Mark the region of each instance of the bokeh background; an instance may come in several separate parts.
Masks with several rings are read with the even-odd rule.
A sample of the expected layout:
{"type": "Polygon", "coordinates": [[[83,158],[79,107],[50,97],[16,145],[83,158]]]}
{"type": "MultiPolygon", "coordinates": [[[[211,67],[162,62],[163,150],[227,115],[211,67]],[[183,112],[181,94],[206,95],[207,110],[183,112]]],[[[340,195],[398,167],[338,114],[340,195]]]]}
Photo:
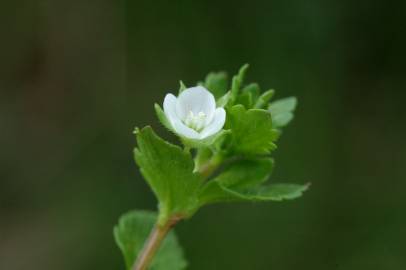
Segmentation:
{"type": "Polygon", "coordinates": [[[298,96],[299,104],[295,120],[285,131],[275,155],[277,165],[272,181],[312,182],[311,190],[300,200],[284,203],[217,205],[204,208],[192,220],[181,223],[176,230],[192,270],[222,269],[289,270],[298,269],[389,270],[406,269],[406,111],[405,107],[406,77],[406,2],[393,0],[379,1],[320,0],[256,1],[114,1],[22,0],[1,2],[0,84],[0,269],[17,270],[124,269],[122,258],[113,241],[112,228],[121,214],[131,209],[155,209],[157,203],[133,162],[132,151],[135,141],[132,131],[134,127],[150,124],[164,137],[170,136],[159,125],[154,114],[153,102],[161,102],[168,91],[176,91],[179,78],[191,86],[210,71],[225,70],[233,74],[245,62],[252,64],[247,80],[259,82],[262,87],[277,89],[277,97],[298,96]]]}

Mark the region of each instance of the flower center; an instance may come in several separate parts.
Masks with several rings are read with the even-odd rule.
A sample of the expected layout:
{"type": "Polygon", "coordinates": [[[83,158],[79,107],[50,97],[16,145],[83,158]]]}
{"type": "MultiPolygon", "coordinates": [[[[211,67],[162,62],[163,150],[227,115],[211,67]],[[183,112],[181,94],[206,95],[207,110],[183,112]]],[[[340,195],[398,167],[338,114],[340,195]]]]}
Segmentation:
{"type": "Polygon", "coordinates": [[[207,115],[203,112],[200,112],[196,115],[191,111],[190,110],[184,122],[187,126],[199,132],[204,128],[206,120],[207,115]]]}

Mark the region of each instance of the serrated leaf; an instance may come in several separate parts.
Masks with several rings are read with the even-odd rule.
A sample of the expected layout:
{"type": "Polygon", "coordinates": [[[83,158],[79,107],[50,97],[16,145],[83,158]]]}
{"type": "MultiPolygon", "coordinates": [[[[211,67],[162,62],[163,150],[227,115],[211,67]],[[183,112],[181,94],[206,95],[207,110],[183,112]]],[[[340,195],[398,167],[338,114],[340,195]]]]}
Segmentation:
{"type": "Polygon", "coordinates": [[[163,140],[154,133],[151,127],[146,127],[141,130],[137,130],[136,134],[138,147],[135,150],[135,159],[140,168],[141,172],[158,199],[160,212],[159,220],[161,224],[165,223],[171,216],[175,215],[187,217],[194,211],[197,205],[196,195],[201,182],[200,175],[193,172],[194,164],[190,153],[185,152],[179,147],[163,140]]]}
{"type": "Polygon", "coordinates": [[[232,141],[231,143],[232,147],[231,151],[235,153],[252,155],[259,154],[267,154],[271,151],[276,148],[275,144],[273,142],[275,138],[275,134],[272,128],[272,120],[271,115],[268,111],[260,109],[253,109],[247,110],[241,105],[236,105],[228,110],[227,119],[227,128],[232,129],[232,141]]]}
{"type": "Polygon", "coordinates": [[[297,99],[294,97],[287,97],[289,98],[280,99],[273,102],[269,105],[269,111],[271,112],[273,123],[275,128],[280,128],[285,126],[292,120],[294,116],[293,113],[297,105],[297,99]]]}
{"type": "Polygon", "coordinates": [[[217,99],[224,95],[228,89],[228,78],[227,73],[223,72],[212,72],[207,75],[204,83],[204,87],[210,91],[215,97],[217,99]]]}
{"type": "MultiPolygon", "coordinates": [[[[114,228],[114,236],[116,242],[123,254],[125,261],[126,269],[131,270],[138,256],[156,221],[157,217],[156,213],[147,211],[132,211],[121,216],[118,223],[114,228]]],[[[150,265],[150,270],[181,270],[186,268],[187,264],[182,249],[179,244],[174,231],[171,231],[166,237],[150,265]]]]}

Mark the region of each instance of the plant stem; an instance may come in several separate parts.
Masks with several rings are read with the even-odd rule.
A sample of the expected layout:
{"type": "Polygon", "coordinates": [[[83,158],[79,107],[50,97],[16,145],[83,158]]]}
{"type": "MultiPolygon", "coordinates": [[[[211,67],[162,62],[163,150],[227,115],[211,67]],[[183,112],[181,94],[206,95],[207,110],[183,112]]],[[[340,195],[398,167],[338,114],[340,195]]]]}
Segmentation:
{"type": "Polygon", "coordinates": [[[186,145],[185,145],[184,150],[185,151],[183,152],[190,153],[191,147],[186,145]]]}
{"type": "Polygon", "coordinates": [[[135,270],[144,270],[148,269],[149,264],[151,263],[154,256],[168,233],[172,228],[180,219],[176,217],[169,220],[166,224],[162,226],[157,223],[154,227],[147,240],[132,269],[135,270]]]}
{"type": "Polygon", "coordinates": [[[210,160],[199,169],[200,174],[205,178],[207,179],[220,165],[223,161],[223,156],[218,154],[218,155],[213,156],[210,160]]]}

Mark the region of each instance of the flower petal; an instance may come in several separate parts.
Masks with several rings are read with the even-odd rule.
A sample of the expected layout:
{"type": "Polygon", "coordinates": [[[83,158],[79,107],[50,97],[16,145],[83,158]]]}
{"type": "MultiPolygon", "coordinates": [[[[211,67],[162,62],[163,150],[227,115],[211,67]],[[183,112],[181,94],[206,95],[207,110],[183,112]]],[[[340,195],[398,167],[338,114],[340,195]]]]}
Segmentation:
{"type": "Polygon", "coordinates": [[[212,121],[216,107],[216,102],[213,94],[203,87],[201,86],[196,87],[188,88],[181,93],[178,97],[176,107],[176,112],[179,118],[184,121],[191,110],[195,115],[201,112],[206,113],[206,125],[212,121]]]}
{"type": "Polygon", "coordinates": [[[226,117],[226,113],[224,109],[220,107],[215,110],[213,121],[207,126],[206,126],[200,134],[200,139],[203,139],[215,134],[220,131],[223,127],[225,123],[226,117]]]}
{"type": "Polygon", "coordinates": [[[178,119],[172,124],[174,129],[178,134],[178,135],[191,139],[199,139],[200,136],[199,133],[192,129],[188,127],[184,124],[178,119]]]}
{"type": "Polygon", "coordinates": [[[184,125],[177,115],[176,110],[177,98],[172,94],[167,94],[165,97],[163,106],[164,108],[164,112],[172,127],[176,133],[187,138],[193,139],[197,139],[199,138],[199,134],[194,130],[184,125]]]}
{"type": "Polygon", "coordinates": [[[173,94],[167,94],[165,97],[163,105],[165,115],[173,127],[173,124],[176,120],[178,118],[176,113],[176,109],[177,99],[173,94]]]}

